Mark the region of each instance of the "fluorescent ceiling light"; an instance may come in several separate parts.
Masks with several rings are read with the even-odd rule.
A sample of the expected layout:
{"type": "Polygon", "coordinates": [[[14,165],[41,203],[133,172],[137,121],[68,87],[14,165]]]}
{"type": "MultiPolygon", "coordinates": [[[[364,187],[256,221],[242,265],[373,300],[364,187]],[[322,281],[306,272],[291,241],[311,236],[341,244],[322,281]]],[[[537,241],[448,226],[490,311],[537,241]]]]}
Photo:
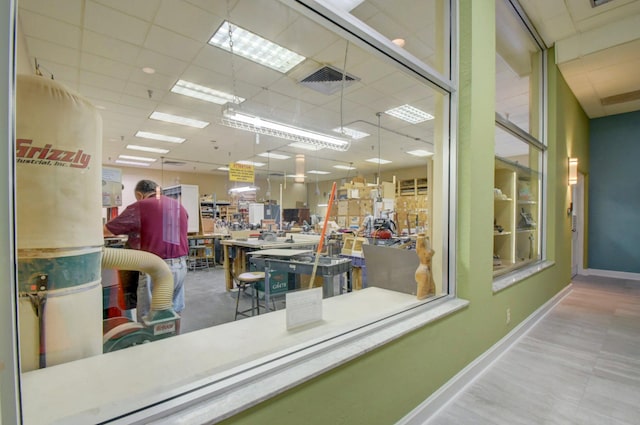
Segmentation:
{"type": "Polygon", "coordinates": [[[346,135],[350,137],[355,140],[356,140],[370,136],[368,133],[353,129],[346,127],[338,127],[331,130],[337,133],[346,135]]]}
{"type": "Polygon", "coordinates": [[[269,152],[266,152],[258,154],[258,156],[265,157],[272,159],[282,159],[280,160],[288,159],[291,157],[289,156],[280,154],[269,152]]]}
{"type": "Polygon", "coordinates": [[[236,161],[236,163],[241,164],[247,165],[251,165],[257,167],[261,167],[267,164],[265,164],[265,163],[249,161],[247,160],[242,160],[240,161],[236,161]]]}
{"type": "Polygon", "coordinates": [[[290,175],[286,175],[287,178],[301,179],[305,179],[307,177],[306,175],[292,174],[290,175]]]}
{"type": "Polygon", "coordinates": [[[334,165],[333,167],[338,169],[347,170],[354,170],[357,168],[353,167],[344,165],[334,165]]]}
{"type": "Polygon", "coordinates": [[[119,155],[120,159],[137,161],[150,162],[154,162],[158,159],[153,158],[125,155],[119,155]]]}
{"type": "Polygon", "coordinates": [[[330,174],[330,172],[317,170],[311,170],[306,172],[309,174],[318,174],[323,175],[330,174]]]}
{"type": "Polygon", "coordinates": [[[298,143],[292,143],[288,145],[288,146],[296,148],[308,150],[313,151],[318,151],[324,148],[321,147],[312,145],[305,143],[300,142],[298,143]]]}
{"type": "Polygon", "coordinates": [[[147,167],[151,164],[143,162],[128,161],[124,160],[123,160],[115,160],[115,163],[120,164],[127,165],[131,165],[147,167]]]}
{"type": "Polygon", "coordinates": [[[390,115],[408,122],[412,124],[415,124],[429,120],[434,119],[433,116],[421,110],[407,104],[385,111],[386,114],[390,115]]]}
{"type": "Polygon", "coordinates": [[[126,148],[132,150],[136,150],[140,151],[156,153],[165,154],[170,152],[170,150],[166,149],[156,148],[137,145],[127,145],[126,148]]]}
{"type": "Polygon", "coordinates": [[[150,119],[152,119],[172,123],[177,124],[184,125],[197,128],[203,128],[209,125],[211,123],[204,121],[202,121],[185,117],[170,114],[159,112],[154,112],[150,115],[150,119]]]}
{"type": "Polygon", "coordinates": [[[325,203],[323,204],[317,204],[318,207],[326,207],[329,205],[325,203]]]}
{"type": "Polygon", "coordinates": [[[328,135],[288,125],[239,112],[228,107],[223,110],[222,124],[234,128],[284,139],[322,147],[339,151],[347,151],[351,143],[346,140],[328,135]]]}
{"type": "Polygon", "coordinates": [[[426,150],[418,149],[420,150],[417,150],[407,151],[408,154],[420,157],[425,157],[430,156],[435,154],[426,150]]]}
{"type": "Polygon", "coordinates": [[[240,187],[231,188],[229,191],[230,192],[234,192],[239,193],[251,191],[256,191],[258,188],[254,186],[244,186],[240,187]]]}
{"type": "Polygon", "coordinates": [[[171,90],[172,92],[195,98],[201,100],[221,105],[228,103],[234,103],[238,104],[244,101],[245,99],[234,95],[194,83],[183,80],[178,80],[171,90]]]}
{"type": "Polygon", "coordinates": [[[378,164],[387,164],[392,162],[393,161],[377,158],[372,158],[365,160],[368,162],[370,162],[378,164]]]}
{"type": "Polygon", "coordinates": [[[229,171],[229,167],[223,166],[222,167],[218,167],[217,169],[223,171],[229,171]]]}
{"type": "Polygon", "coordinates": [[[230,36],[229,26],[231,26],[231,35],[233,43],[233,53],[259,64],[263,65],[280,72],[285,73],[303,61],[305,57],[274,43],[246,30],[228,22],[224,21],[208,43],[215,46],[230,52],[229,34],[230,36]]]}
{"type": "Polygon", "coordinates": [[[323,3],[331,8],[335,8],[341,10],[349,12],[354,9],[365,0],[320,0],[321,5],[323,3]]]}
{"type": "Polygon", "coordinates": [[[137,137],[150,139],[168,142],[175,143],[183,143],[186,139],[178,137],[170,136],[154,133],[142,131],[138,131],[135,135],[137,137]]]}

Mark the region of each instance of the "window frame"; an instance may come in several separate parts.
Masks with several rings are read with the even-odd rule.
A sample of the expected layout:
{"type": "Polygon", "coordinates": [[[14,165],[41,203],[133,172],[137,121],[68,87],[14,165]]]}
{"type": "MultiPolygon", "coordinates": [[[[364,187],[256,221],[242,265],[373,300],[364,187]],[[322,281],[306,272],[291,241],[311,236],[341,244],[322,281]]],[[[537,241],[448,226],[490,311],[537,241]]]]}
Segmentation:
{"type": "Polygon", "coordinates": [[[520,22],[524,31],[530,36],[532,41],[539,48],[540,64],[537,70],[540,83],[535,93],[538,97],[537,112],[540,117],[535,130],[541,135],[538,139],[530,133],[522,129],[495,111],[495,125],[519,140],[541,151],[541,168],[537,171],[541,174],[540,215],[539,231],[540,245],[540,259],[534,263],[523,266],[505,274],[493,277],[492,288],[494,293],[501,291],[535,274],[552,266],[555,263],[547,258],[547,248],[548,236],[547,232],[548,202],[548,108],[548,98],[547,94],[548,84],[548,47],[527,16],[524,10],[517,0],[504,0],[512,9],[515,15],[520,22]]]}
{"type": "MultiPolygon", "coordinates": [[[[456,256],[457,180],[457,123],[458,21],[457,0],[449,0],[449,21],[446,26],[450,40],[449,72],[455,78],[447,79],[414,57],[398,48],[374,30],[369,31],[348,14],[331,11],[311,0],[279,0],[310,18],[347,37],[355,37],[365,42],[416,78],[445,96],[444,121],[448,136],[443,141],[443,185],[442,218],[447,229],[443,235],[443,281],[446,285],[446,295],[430,300],[381,320],[350,331],[332,340],[324,341],[302,348],[296,347],[277,353],[279,357],[269,356],[260,364],[253,364],[251,369],[225,371],[226,377],[204,389],[197,388],[187,394],[178,394],[165,401],[138,412],[133,412],[113,419],[114,423],[129,423],[133,420],[145,421],[154,416],[168,420],[167,413],[183,414],[185,405],[194,411],[206,412],[210,420],[221,420],[329,370],[456,311],[466,308],[468,301],[456,298],[455,274],[456,256]],[[211,410],[211,403],[216,400],[232,402],[218,408],[211,410]],[[315,369],[303,365],[302,359],[313,359],[315,369]],[[265,385],[255,385],[256,379],[265,385]]],[[[18,350],[16,312],[17,296],[14,285],[8,285],[9,297],[1,297],[9,309],[2,309],[12,316],[13,320],[2,325],[3,334],[0,339],[5,350],[11,350],[16,364],[10,369],[15,373],[4,374],[2,408],[3,418],[9,417],[20,423],[22,413],[20,375],[17,354],[18,350]],[[6,410],[12,404],[5,399],[14,396],[15,411],[6,410]]],[[[14,124],[12,104],[7,114],[8,144],[7,148],[9,171],[6,182],[10,216],[7,221],[15,224],[13,200],[15,196],[12,185],[14,181],[12,146],[14,124]]],[[[11,30],[4,32],[10,45],[14,46],[14,31],[17,0],[10,0],[8,19],[11,30]]],[[[15,228],[13,224],[9,230],[7,262],[14,264],[16,257],[15,228]]],[[[9,99],[13,99],[15,84],[15,65],[9,72],[9,99]]],[[[15,282],[14,268],[8,266],[10,282],[15,282]]],[[[9,63],[15,63],[15,53],[9,48],[9,63]]]]}

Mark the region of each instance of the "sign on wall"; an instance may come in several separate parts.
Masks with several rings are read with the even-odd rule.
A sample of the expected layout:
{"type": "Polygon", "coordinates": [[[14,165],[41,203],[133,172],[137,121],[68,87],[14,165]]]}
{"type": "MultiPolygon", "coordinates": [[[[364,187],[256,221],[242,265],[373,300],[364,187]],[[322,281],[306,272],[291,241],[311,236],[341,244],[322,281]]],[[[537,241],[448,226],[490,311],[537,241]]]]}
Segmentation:
{"type": "Polygon", "coordinates": [[[233,163],[229,163],[229,181],[253,183],[254,181],[254,166],[245,164],[233,163]]]}

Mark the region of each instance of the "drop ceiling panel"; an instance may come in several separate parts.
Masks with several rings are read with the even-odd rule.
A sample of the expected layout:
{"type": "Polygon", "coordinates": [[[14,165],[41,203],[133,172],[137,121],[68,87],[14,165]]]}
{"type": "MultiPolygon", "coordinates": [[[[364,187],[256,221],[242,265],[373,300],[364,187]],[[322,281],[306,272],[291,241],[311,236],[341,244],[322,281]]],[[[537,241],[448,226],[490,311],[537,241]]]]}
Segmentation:
{"type": "Polygon", "coordinates": [[[221,24],[222,20],[215,15],[207,12],[197,7],[181,1],[169,0],[164,0],[155,18],[155,24],[170,30],[184,36],[200,42],[207,42],[221,24]]]}
{"type": "Polygon", "coordinates": [[[127,80],[135,68],[124,63],[93,55],[84,51],[81,55],[80,67],[84,70],[106,75],[122,80],[127,80]]]}
{"type": "Polygon", "coordinates": [[[126,41],[132,44],[139,45],[143,43],[150,26],[148,22],[113,9],[91,1],[85,2],[84,26],[89,30],[119,40],[126,41]]]}
{"type": "Polygon", "coordinates": [[[54,19],[32,12],[26,10],[20,13],[20,20],[24,35],[43,40],[63,46],[75,49],[80,48],[79,43],[81,30],[78,26],[54,19]]]}
{"type": "Polygon", "coordinates": [[[202,43],[155,25],[150,28],[144,44],[144,47],[165,55],[175,57],[180,60],[190,62],[198,53],[202,47],[202,43]]]}
{"type": "Polygon", "coordinates": [[[82,5],[84,0],[66,0],[62,1],[40,0],[20,0],[18,5],[20,8],[18,14],[20,16],[24,10],[29,10],[45,16],[65,22],[76,26],[80,26],[82,21],[82,5]]]}
{"type": "Polygon", "coordinates": [[[138,55],[140,51],[140,47],[126,42],[107,37],[107,36],[90,31],[84,29],[82,39],[82,50],[96,55],[125,63],[135,63],[138,55]]]}
{"type": "Polygon", "coordinates": [[[156,14],[160,4],[160,0],[146,0],[142,1],[120,0],[94,0],[98,3],[121,12],[141,19],[146,21],[151,22],[156,14]]]}
{"type": "Polygon", "coordinates": [[[29,45],[29,54],[31,58],[36,58],[46,67],[47,63],[51,64],[53,63],[62,64],[70,66],[76,66],[79,62],[79,54],[78,50],[73,49],[48,42],[43,40],[26,37],[27,44],[29,45]]]}
{"type": "Polygon", "coordinates": [[[135,63],[138,68],[149,67],[153,68],[158,73],[168,76],[175,77],[177,79],[184,71],[188,65],[188,62],[179,60],[174,57],[161,54],[148,49],[141,49],[138,53],[135,63]]]}

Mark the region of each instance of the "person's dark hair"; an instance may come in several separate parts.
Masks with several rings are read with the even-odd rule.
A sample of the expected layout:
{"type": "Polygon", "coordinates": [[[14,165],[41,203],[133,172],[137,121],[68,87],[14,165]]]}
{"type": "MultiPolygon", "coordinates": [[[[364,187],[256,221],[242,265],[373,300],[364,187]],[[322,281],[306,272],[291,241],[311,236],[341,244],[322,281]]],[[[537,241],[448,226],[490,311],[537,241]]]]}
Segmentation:
{"type": "Polygon", "coordinates": [[[141,180],[136,184],[135,188],[135,192],[139,192],[145,195],[149,193],[155,193],[157,185],[154,181],[148,180],[141,180]]]}

